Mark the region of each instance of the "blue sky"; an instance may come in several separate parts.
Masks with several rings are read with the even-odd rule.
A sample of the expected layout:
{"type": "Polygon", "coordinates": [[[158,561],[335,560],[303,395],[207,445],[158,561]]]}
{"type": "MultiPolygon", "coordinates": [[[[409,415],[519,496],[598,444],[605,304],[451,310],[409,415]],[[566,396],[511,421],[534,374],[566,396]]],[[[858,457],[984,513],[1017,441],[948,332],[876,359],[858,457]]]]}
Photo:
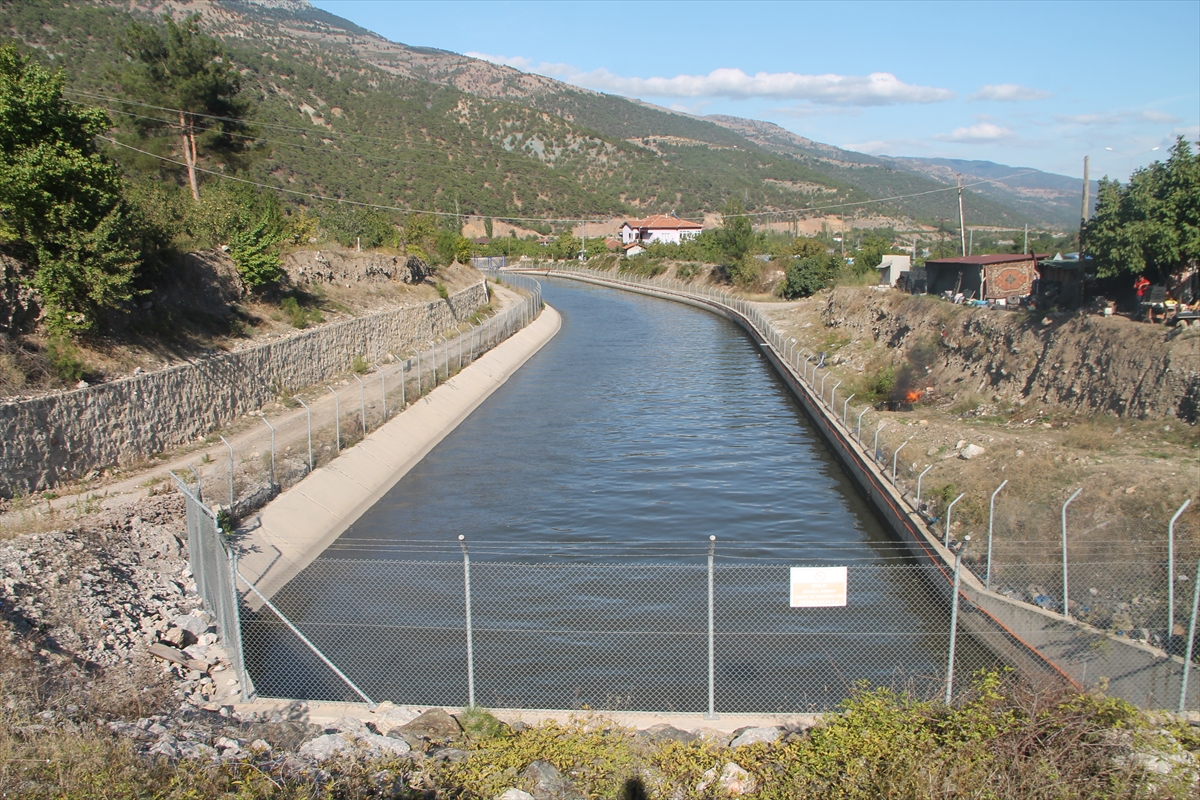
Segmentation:
{"type": "Polygon", "coordinates": [[[768,120],[811,139],[874,154],[982,159],[1081,177],[1083,156],[1091,155],[1093,179],[1105,174],[1124,179],[1130,170],[1162,156],[1178,134],[1200,139],[1200,0],[1157,2],[854,3],[794,2],[408,2],[381,0],[310,0],[314,4],[395,41],[483,57],[579,85],[698,114],[724,114],[768,120]]]}

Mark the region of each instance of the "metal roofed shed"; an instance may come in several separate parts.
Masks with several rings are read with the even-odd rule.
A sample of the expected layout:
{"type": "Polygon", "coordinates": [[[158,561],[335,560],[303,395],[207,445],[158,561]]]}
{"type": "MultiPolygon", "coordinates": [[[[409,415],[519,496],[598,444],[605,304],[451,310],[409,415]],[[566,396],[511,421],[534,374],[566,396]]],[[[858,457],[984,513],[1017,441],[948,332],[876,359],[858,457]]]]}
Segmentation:
{"type": "Polygon", "coordinates": [[[911,257],[907,255],[889,255],[883,255],[881,264],[876,267],[880,272],[879,285],[895,286],[901,273],[909,271],[911,266],[911,257]]]}
{"type": "Polygon", "coordinates": [[[1006,300],[1027,296],[1032,293],[1034,281],[1038,279],[1037,262],[1047,256],[1032,254],[990,254],[983,255],[926,260],[925,267],[927,272],[928,294],[938,294],[949,292],[956,294],[961,293],[965,298],[981,300],[1006,300]]]}
{"type": "Polygon", "coordinates": [[[1082,303],[1085,277],[1083,269],[1085,262],[1081,261],[1078,253],[1070,253],[1064,257],[1062,253],[1056,253],[1053,258],[1043,258],[1038,261],[1039,278],[1035,288],[1040,308],[1044,301],[1047,305],[1058,305],[1062,307],[1079,307],[1082,303]]]}

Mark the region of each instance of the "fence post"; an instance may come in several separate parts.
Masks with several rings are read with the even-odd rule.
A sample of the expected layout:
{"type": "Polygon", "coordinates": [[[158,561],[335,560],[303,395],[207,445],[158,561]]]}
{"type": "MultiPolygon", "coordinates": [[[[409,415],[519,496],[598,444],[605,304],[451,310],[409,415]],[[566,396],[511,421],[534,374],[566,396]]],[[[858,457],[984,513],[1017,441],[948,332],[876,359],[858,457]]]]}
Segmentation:
{"type": "Polygon", "coordinates": [[[1188,684],[1193,654],[1193,649],[1197,625],[1197,614],[1200,607],[1200,559],[1198,559],[1196,571],[1193,575],[1193,581],[1194,589],[1187,643],[1186,648],[1178,709],[1181,714],[1185,711],[1188,684]]]}
{"type": "Polygon", "coordinates": [[[261,599],[266,607],[271,610],[286,627],[347,685],[364,700],[370,710],[376,708],[374,701],[368,696],[347,676],[304,634],[265,596],[258,590],[256,586],[243,576],[239,572],[235,573],[235,577],[240,578],[249,588],[256,595],[261,599]]]}
{"type": "Polygon", "coordinates": [[[297,401],[304,407],[307,413],[308,447],[308,456],[309,468],[310,474],[313,470],[312,433],[311,410],[304,401],[297,397],[297,401]]]}
{"type": "Polygon", "coordinates": [[[921,488],[923,477],[932,469],[933,465],[931,464],[926,467],[919,475],[917,484],[916,503],[917,509],[919,512],[920,508],[921,488]]]}
{"type": "Polygon", "coordinates": [[[912,440],[911,436],[910,439],[905,441],[895,450],[893,455],[892,478],[893,485],[896,485],[898,456],[900,451],[912,440]]]}
{"type": "MultiPolygon", "coordinates": [[[[824,403],[824,394],[823,394],[825,382],[829,376],[830,373],[827,371],[822,377],[820,384],[819,396],[822,403],[824,403]]],[[[815,372],[814,374],[814,380],[815,378],[815,372]]]]}
{"type": "Polygon", "coordinates": [[[229,503],[230,513],[232,516],[232,511],[235,500],[234,477],[234,451],[232,447],[225,437],[221,436],[221,440],[229,450],[230,460],[230,467],[229,488],[230,498],[229,503]]]}
{"type": "Polygon", "coordinates": [[[887,423],[886,419],[880,424],[875,433],[872,452],[872,458],[874,462],[878,463],[878,456],[879,452],[878,447],[878,441],[880,433],[887,423]]]}
{"type": "Polygon", "coordinates": [[[843,425],[848,428],[848,423],[847,425],[848,417],[848,404],[857,394],[852,394],[844,400],[843,415],[843,425]]]}
{"type": "Polygon", "coordinates": [[[420,349],[417,347],[416,352],[417,380],[418,382],[418,400],[422,395],[422,381],[421,372],[420,353],[420,349]]]}
{"type": "Polygon", "coordinates": [[[386,391],[386,375],[384,370],[381,366],[380,371],[382,395],[383,419],[386,423],[388,416],[388,411],[386,391]]]}
{"type": "Polygon", "coordinates": [[[335,400],[335,433],[336,449],[335,454],[340,453],[340,401],[337,392],[331,387],[326,386],[333,395],[335,400]]]}
{"type": "Polygon", "coordinates": [[[199,474],[191,464],[187,466],[196,479],[197,484],[196,497],[198,502],[203,502],[202,489],[202,482],[199,474]]]}
{"type": "Polygon", "coordinates": [[[840,386],[843,381],[839,380],[834,386],[831,391],[831,398],[829,404],[831,412],[836,413],[835,409],[836,401],[836,389],[840,386]]]}
{"type": "Polygon", "coordinates": [[[1190,498],[1183,503],[1170,520],[1168,532],[1168,623],[1166,640],[1169,651],[1174,628],[1174,586],[1175,582],[1174,571],[1174,529],[1176,521],[1189,506],[1191,502],[1190,498]]]}
{"type": "Polygon", "coordinates": [[[992,560],[992,549],[994,522],[994,507],[996,497],[999,493],[1007,484],[1009,480],[1005,479],[991,495],[989,510],[988,544],[987,549],[987,556],[985,576],[985,589],[990,591],[990,576],[992,560]]]}
{"type": "Polygon", "coordinates": [[[945,691],[945,705],[950,705],[952,697],[955,660],[956,640],[962,556],[970,537],[965,537],[963,547],[956,556],[954,574],[950,629],[946,690],[945,691]]]}
{"type": "Polygon", "coordinates": [[[960,495],[951,502],[947,508],[945,525],[944,542],[944,547],[949,547],[951,528],[952,510],[955,504],[965,496],[965,493],[960,493],[960,495]]]}
{"type": "MultiPolygon", "coordinates": [[[[243,701],[249,701],[252,695],[251,687],[245,665],[245,651],[241,636],[240,604],[236,584],[238,574],[239,576],[237,550],[233,547],[229,547],[229,560],[232,595],[229,599],[234,619],[233,624],[237,630],[237,662],[239,686],[239,692],[243,701]]],[[[223,644],[228,642],[229,637],[222,631],[223,644]]]]}
{"type": "Polygon", "coordinates": [[[1067,507],[1083,491],[1081,486],[1068,499],[1063,505],[1061,514],[1062,526],[1062,590],[1063,618],[1070,620],[1069,607],[1068,570],[1067,537],[1067,527],[1066,518],[1067,507]]]}
{"type": "Polygon", "coordinates": [[[465,541],[465,536],[460,534],[458,538],[463,555],[465,599],[465,618],[468,680],[468,707],[475,707],[475,688],[473,658],[473,643],[472,610],[469,554],[465,541]]]}
{"type": "Polygon", "coordinates": [[[716,536],[711,534],[709,538],[708,565],[707,575],[708,589],[708,711],[703,715],[705,719],[714,720],[719,718],[715,711],[715,652],[714,629],[714,556],[716,536]]]}
{"type": "Polygon", "coordinates": [[[861,425],[863,417],[868,410],[870,409],[870,405],[867,405],[860,413],[857,420],[856,431],[856,437],[858,438],[860,445],[862,444],[861,433],[861,425]]]}
{"type": "Polygon", "coordinates": [[[275,475],[275,429],[264,415],[260,419],[267,425],[271,432],[271,457],[270,478],[270,482],[273,488],[276,484],[275,475]]]}
{"type": "Polygon", "coordinates": [[[364,438],[367,432],[367,427],[365,411],[365,385],[357,374],[352,372],[352,375],[360,385],[360,404],[361,422],[364,436],[364,438]]]}

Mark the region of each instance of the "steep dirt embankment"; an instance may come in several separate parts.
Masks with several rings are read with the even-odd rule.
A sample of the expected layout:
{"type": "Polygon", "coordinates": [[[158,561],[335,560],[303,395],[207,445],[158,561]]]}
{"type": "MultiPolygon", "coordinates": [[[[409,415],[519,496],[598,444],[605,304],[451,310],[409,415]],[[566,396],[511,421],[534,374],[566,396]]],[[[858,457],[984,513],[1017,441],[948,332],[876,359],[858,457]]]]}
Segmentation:
{"type": "Polygon", "coordinates": [[[913,388],[933,388],[940,394],[966,398],[973,393],[985,401],[1038,402],[1081,413],[1103,413],[1145,419],[1177,417],[1194,424],[1200,402],[1200,332],[1134,322],[1127,319],[1073,314],[1042,314],[966,308],[932,298],[909,296],[894,292],[864,292],[860,290],[836,290],[829,297],[822,316],[826,326],[834,331],[841,329],[855,339],[865,336],[896,350],[901,360],[917,366],[913,388]]]}

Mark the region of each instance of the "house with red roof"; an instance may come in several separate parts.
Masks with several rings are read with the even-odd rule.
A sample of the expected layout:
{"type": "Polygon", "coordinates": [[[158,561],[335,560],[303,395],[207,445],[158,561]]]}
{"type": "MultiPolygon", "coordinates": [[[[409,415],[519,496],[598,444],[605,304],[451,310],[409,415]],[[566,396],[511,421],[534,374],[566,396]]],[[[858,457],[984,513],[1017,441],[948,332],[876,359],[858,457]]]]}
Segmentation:
{"type": "Polygon", "coordinates": [[[626,220],[620,228],[620,240],[627,253],[637,248],[629,248],[630,245],[647,245],[654,242],[680,244],[687,240],[696,238],[703,231],[703,226],[697,223],[680,219],[673,214],[668,215],[653,215],[643,219],[626,220]]]}

